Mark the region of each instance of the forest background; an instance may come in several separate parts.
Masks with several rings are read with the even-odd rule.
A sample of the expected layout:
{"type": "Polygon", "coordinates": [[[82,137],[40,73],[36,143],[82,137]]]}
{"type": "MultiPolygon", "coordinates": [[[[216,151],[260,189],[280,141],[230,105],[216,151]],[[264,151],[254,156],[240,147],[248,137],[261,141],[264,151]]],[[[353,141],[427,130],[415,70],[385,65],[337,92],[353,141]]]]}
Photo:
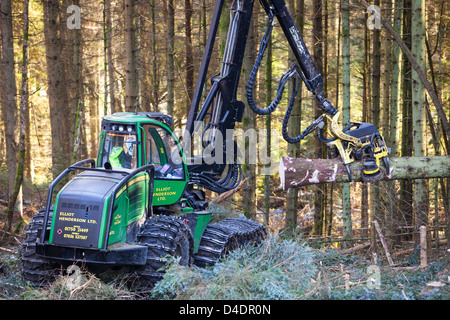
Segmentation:
{"type": "MultiPolygon", "coordinates": [[[[95,158],[101,118],[105,115],[125,111],[163,112],[173,116],[175,129],[184,129],[214,5],[212,0],[159,1],[107,0],[16,1],[2,0],[0,10],[1,35],[0,50],[0,97],[2,112],[0,122],[0,203],[5,213],[16,182],[17,165],[24,159],[24,188],[18,195],[19,213],[7,214],[0,224],[7,233],[20,226],[21,216],[27,221],[36,208],[44,204],[48,184],[70,164],[85,158],[95,158]]],[[[344,115],[343,123],[350,121],[373,123],[384,136],[391,151],[391,157],[438,156],[448,155],[449,79],[449,3],[444,0],[376,0],[370,3],[401,37],[401,41],[411,50],[430,83],[439,103],[435,103],[425,91],[410,62],[392,36],[379,22],[376,11],[367,10],[362,1],[336,0],[288,0],[287,4],[325,81],[325,95],[344,115]]],[[[284,191],[280,188],[278,175],[260,175],[263,164],[244,165],[245,183],[239,191],[228,199],[228,206],[252,218],[262,221],[273,231],[290,230],[326,244],[348,247],[370,239],[373,220],[379,223],[391,246],[410,241],[419,241],[418,232],[421,225],[427,225],[430,238],[449,240],[449,178],[391,181],[372,184],[354,183],[318,185],[284,191]]],[[[276,25],[259,73],[255,93],[261,104],[271,101],[279,79],[293,59],[281,29],[276,25]]],[[[245,103],[245,88],[266,24],[266,17],[260,5],[256,4],[248,41],[238,96],[245,103]]],[[[296,106],[289,125],[292,134],[306,128],[320,113],[312,97],[303,86],[296,98],[296,106]]],[[[326,158],[326,147],[311,134],[298,145],[288,145],[280,138],[280,155],[309,158],[326,158]]],[[[247,107],[241,127],[245,130],[251,128],[281,131],[286,101],[269,117],[257,116],[247,107]]],[[[213,53],[209,77],[218,72],[227,32],[229,10],[224,10],[218,34],[218,45],[213,53]]],[[[209,194],[211,200],[218,195],[209,194]]]]}

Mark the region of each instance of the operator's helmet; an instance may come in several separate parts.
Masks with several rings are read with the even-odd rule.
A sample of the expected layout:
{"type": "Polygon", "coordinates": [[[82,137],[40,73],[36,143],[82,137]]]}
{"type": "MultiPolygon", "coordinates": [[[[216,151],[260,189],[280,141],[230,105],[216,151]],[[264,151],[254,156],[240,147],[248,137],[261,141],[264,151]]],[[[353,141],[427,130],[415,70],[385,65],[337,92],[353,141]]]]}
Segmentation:
{"type": "Polygon", "coordinates": [[[127,148],[127,152],[129,156],[132,156],[133,152],[133,147],[135,140],[133,138],[129,138],[125,144],[126,148],[127,148]]]}
{"type": "Polygon", "coordinates": [[[122,165],[119,158],[120,154],[123,152],[123,148],[119,146],[115,146],[111,151],[109,158],[109,161],[112,167],[121,167],[122,165]]]}

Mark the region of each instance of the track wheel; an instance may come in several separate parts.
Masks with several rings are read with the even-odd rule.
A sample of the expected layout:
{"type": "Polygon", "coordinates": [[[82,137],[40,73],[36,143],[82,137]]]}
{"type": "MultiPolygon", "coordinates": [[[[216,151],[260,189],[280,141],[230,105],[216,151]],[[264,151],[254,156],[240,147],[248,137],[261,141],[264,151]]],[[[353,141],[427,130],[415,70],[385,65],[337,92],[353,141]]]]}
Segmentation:
{"type": "Polygon", "coordinates": [[[139,289],[151,289],[157,282],[163,278],[165,271],[166,264],[168,260],[168,256],[173,256],[180,259],[179,264],[185,266],[193,266],[193,238],[190,230],[187,224],[180,218],[169,216],[151,216],[143,225],[137,237],[137,241],[142,245],[146,245],[148,248],[146,265],[137,269],[137,283],[132,285],[139,289]]]}
{"type": "MultiPolygon", "coordinates": [[[[58,273],[57,271],[60,267],[60,264],[53,263],[36,255],[36,241],[43,231],[44,218],[45,214],[45,209],[41,209],[33,216],[26,229],[23,242],[21,259],[22,263],[22,274],[25,281],[36,287],[45,287],[51,284],[55,279],[58,273]]],[[[47,228],[50,228],[52,212],[51,210],[47,228]]]]}

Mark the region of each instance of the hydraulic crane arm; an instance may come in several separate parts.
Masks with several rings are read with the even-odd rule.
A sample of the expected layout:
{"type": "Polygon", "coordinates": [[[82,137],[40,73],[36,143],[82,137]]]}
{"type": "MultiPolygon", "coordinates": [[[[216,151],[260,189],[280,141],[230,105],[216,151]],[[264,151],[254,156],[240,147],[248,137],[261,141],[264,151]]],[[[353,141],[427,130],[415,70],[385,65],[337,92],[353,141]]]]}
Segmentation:
{"type": "MultiPolygon", "coordinates": [[[[195,121],[204,121],[213,97],[218,90],[225,93],[229,99],[224,103],[235,102],[236,115],[241,116],[245,105],[237,101],[236,96],[244,55],[251,18],[254,0],[235,0],[231,9],[231,19],[221,74],[213,79],[213,83],[207,100],[198,114],[201,97],[204,87],[209,64],[222,11],[224,0],[218,0],[215,7],[209,34],[190,110],[186,127],[187,131],[192,135],[195,130],[194,125],[195,121]]],[[[334,115],[338,111],[324,97],[322,76],[317,69],[298,29],[288,9],[284,0],[262,0],[261,3],[269,18],[275,16],[283,30],[299,66],[300,76],[305,83],[308,90],[312,92],[319,102],[324,102],[320,105],[326,112],[334,115]]],[[[239,117],[235,120],[239,121],[239,117]]]]}
{"type": "MultiPolygon", "coordinates": [[[[274,111],[281,99],[285,84],[291,79],[294,83],[294,89],[283,122],[282,136],[290,143],[298,142],[317,128],[319,129],[319,139],[330,147],[331,154],[340,155],[346,165],[357,159],[364,159],[366,181],[375,181],[380,178],[379,161],[382,157],[388,167],[388,150],[381,136],[373,125],[364,123],[354,123],[341,130],[338,124],[339,112],[324,95],[323,79],[317,68],[289,11],[284,0],[259,0],[267,15],[268,26],[262,39],[258,55],[247,88],[247,100],[250,108],[258,114],[268,114],[274,111]],[[296,61],[281,78],[275,99],[266,109],[258,108],[253,100],[253,84],[273,27],[275,17],[281,27],[295,57],[296,61]],[[290,137],[286,129],[300,80],[304,82],[307,88],[314,96],[324,113],[297,137],[290,137]],[[326,119],[328,123],[328,134],[332,136],[326,139],[324,128],[326,119]]],[[[226,131],[235,127],[236,122],[241,122],[245,104],[237,99],[237,93],[249,28],[251,23],[254,0],[234,0],[230,9],[230,23],[220,72],[211,79],[211,86],[201,105],[202,96],[205,86],[207,74],[222,11],[224,0],[216,0],[210,29],[186,126],[185,137],[185,151],[187,141],[192,141],[194,134],[201,134],[203,147],[209,146],[218,152],[226,153],[226,144],[230,142],[216,140],[218,131],[222,137],[226,137],[226,131]]],[[[200,163],[188,166],[192,183],[204,186],[216,192],[222,192],[235,188],[240,182],[240,165],[236,162],[238,151],[234,150],[231,163],[208,163],[203,159],[200,163]]],[[[229,153],[223,157],[230,159],[229,153]]]]}

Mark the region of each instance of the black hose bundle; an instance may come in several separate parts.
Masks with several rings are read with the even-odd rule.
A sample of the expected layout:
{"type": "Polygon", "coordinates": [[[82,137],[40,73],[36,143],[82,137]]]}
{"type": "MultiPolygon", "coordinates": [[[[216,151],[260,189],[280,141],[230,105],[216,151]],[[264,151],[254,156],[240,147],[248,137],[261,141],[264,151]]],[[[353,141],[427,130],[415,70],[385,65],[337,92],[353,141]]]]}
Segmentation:
{"type": "Polygon", "coordinates": [[[228,165],[228,171],[226,175],[223,179],[219,181],[215,180],[206,172],[198,173],[194,172],[190,174],[190,183],[205,187],[207,189],[217,193],[222,193],[231,190],[235,188],[240,184],[242,175],[242,170],[240,164],[236,162],[228,165]]]}
{"type": "Polygon", "coordinates": [[[242,177],[242,170],[241,166],[238,162],[238,153],[237,144],[234,140],[234,146],[233,163],[227,164],[227,171],[225,175],[222,179],[218,180],[217,177],[217,173],[212,173],[203,171],[201,172],[189,172],[190,176],[189,183],[194,184],[205,187],[210,190],[214,192],[221,193],[231,190],[235,188],[240,184],[242,177]]]}
{"type": "Polygon", "coordinates": [[[270,38],[273,27],[274,21],[273,15],[269,15],[268,22],[265,33],[261,41],[258,54],[249,79],[246,92],[247,94],[247,100],[250,108],[258,115],[269,115],[274,111],[282,99],[282,95],[288,80],[292,79],[294,86],[282,124],[282,134],[284,139],[289,143],[296,143],[303,139],[308,134],[313,131],[316,125],[314,127],[310,126],[303,133],[296,137],[290,137],[287,129],[290,116],[292,111],[296,96],[300,87],[300,80],[303,80],[302,74],[297,64],[294,63],[281,77],[278,86],[275,98],[268,107],[263,109],[258,107],[254,101],[253,94],[254,85],[258,71],[270,38]]]}

